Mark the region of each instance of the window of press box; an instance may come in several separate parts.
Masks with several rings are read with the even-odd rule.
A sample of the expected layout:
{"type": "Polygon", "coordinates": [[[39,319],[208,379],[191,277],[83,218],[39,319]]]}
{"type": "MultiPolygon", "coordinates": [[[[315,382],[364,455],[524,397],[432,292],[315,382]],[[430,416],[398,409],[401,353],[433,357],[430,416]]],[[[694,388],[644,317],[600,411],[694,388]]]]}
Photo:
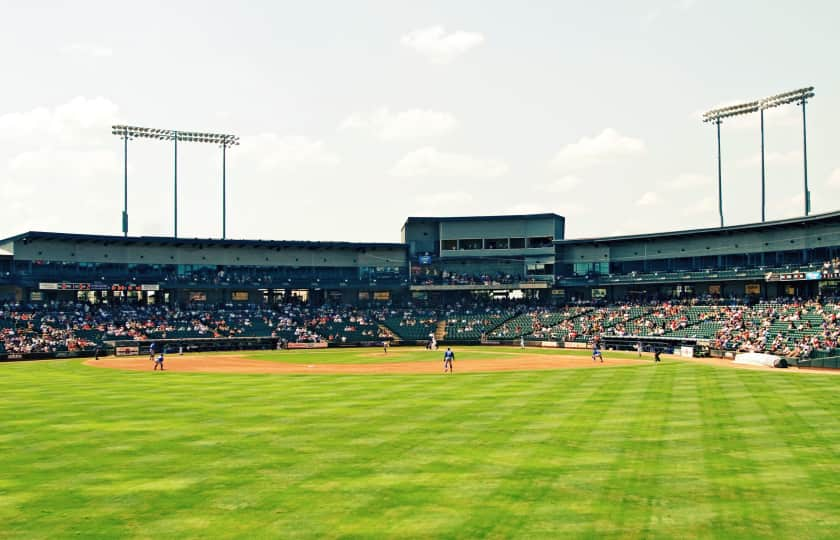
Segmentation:
{"type": "Polygon", "coordinates": [[[485,239],[485,249],[508,249],[509,243],[507,238],[501,238],[497,239],[485,239]]]}
{"type": "Polygon", "coordinates": [[[479,250],[483,248],[483,244],[482,239],[460,239],[459,242],[459,250],[479,250]]]}
{"type": "Polygon", "coordinates": [[[543,248],[552,246],[553,238],[551,237],[528,237],[528,248],[543,248]]]}
{"type": "Polygon", "coordinates": [[[526,271],[527,275],[553,275],[554,269],[554,264],[549,264],[537,263],[535,264],[528,264],[526,267],[526,271]]]}
{"type": "Polygon", "coordinates": [[[457,240],[443,240],[442,243],[441,249],[445,251],[453,251],[458,249],[458,245],[457,240]]]}
{"type": "Polygon", "coordinates": [[[525,245],[525,239],[523,238],[511,238],[510,237],[509,242],[510,249],[524,249],[525,245]]]}

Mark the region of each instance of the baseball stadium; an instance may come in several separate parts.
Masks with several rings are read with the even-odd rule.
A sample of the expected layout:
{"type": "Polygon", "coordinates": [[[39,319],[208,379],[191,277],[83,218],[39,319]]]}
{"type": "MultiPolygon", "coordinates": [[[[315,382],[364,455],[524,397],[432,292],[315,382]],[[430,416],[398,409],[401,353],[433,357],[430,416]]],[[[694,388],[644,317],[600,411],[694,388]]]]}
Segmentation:
{"type": "MultiPolygon", "coordinates": [[[[103,97],[25,114],[0,112],[0,140],[12,146],[33,133],[54,145],[14,155],[0,172],[4,236],[0,241],[0,540],[54,538],[407,538],[826,539],[840,536],[840,212],[808,179],[814,152],[809,153],[806,108],[816,96],[813,85],[738,104],[724,103],[690,120],[716,147],[715,175],[666,201],[637,179],[649,173],[622,161],[644,154],[662,176],[701,151],[677,134],[645,134],[650,146],[610,128],[567,145],[550,162],[556,183],[529,191],[528,168],[419,143],[389,170],[386,181],[364,185],[362,163],[379,166],[381,149],[424,138],[464,149],[497,145],[519,156],[522,125],[550,122],[558,140],[572,140],[600,113],[589,97],[622,103],[602,113],[612,125],[668,124],[663,85],[717,96],[709,78],[682,80],[694,59],[678,34],[655,43],[633,37],[612,44],[610,20],[628,6],[579,12],[597,19],[595,47],[551,5],[535,3],[527,34],[515,33],[521,13],[475,4],[469,16],[505,38],[435,26],[408,31],[385,48],[368,14],[405,26],[418,6],[379,4],[367,11],[334,3],[329,8],[266,3],[253,13],[245,5],[210,17],[204,4],[174,10],[126,6],[100,21],[94,9],[68,13],[24,24],[22,3],[1,27],[28,62],[9,59],[8,75],[36,93],[108,76],[124,103],[147,101],[155,107],[118,109],[103,97]],[[221,125],[241,122],[256,134],[272,118],[334,131],[340,151],[315,138],[185,131],[120,123],[126,117],[192,120],[191,113],[221,125]],[[182,172],[202,169],[201,142],[221,149],[221,235],[190,238],[178,224],[205,217],[217,192],[182,172]],[[641,213],[690,214],[696,194],[716,187],[705,225],[606,233],[595,220],[633,222],[641,213]],[[338,127],[333,117],[378,91],[461,105],[460,116],[420,108],[349,115],[338,127]],[[743,167],[760,173],[760,197],[729,178],[739,165],[723,149],[748,137],[759,153],[743,167]],[[89,41],[69,40],[56,61],[28,40],[48,43],[57,22],[89,29],[89,41]],[[542,94],[568,88],[567,73],[583,81],[613,71],[625,74],[545,108],[542,94]],[[119,36],[113,49],[94,41],[109,20],[150,51],[139,55],[119,36]],[[163,143],[172,151],[173,188],[148,178],[163,143]],[[281,231],[303,215],[335,232],[292,239],[281,231]],[[628,105],[642,86],[663,102],[659,118],[628,105]],[[663,79],[618,53],[642,44],[663,79]],[[205,92],[220,103],[247,102],[234,110],[198,111],[205,92]],[[600,209],[629,191],[638,202],[606,217],[600,209]],[[228,203],[228,160],[236,160],[238,198],[228,203]],[[543,48],[580,54],[555,65],[539,56],[543,48]],[[384,232],[377,237],[344,234],[350,221],[384,232]],[[765,110],[770,144],[795,143],[795,152],[765,152],[765,110]],[[738,206],[739,223],[725,223],[724,201],[738,206]],[[325,24],[317,43],[297,33],[325,24]],[[672,42],[685,59],[659,58],[672,42]],[[492,129],[476,122],[498,110],[492,129]],[[464,191],[430,193],[443,183],[464,191]],[[118,71],[124,57],[137,74],[118,71]],[[416,78],[399,69],[416,62],[416,78]],[[237,233],[227,234],[230,207],[237,233]],[[489,199],[524,203],[496,207],[489,199]]],[[[663,19],[700,17],[694,2],[685,1],[619,20],[648,36],[663,19]]],[[[713,83],[744,93],[759,83],[737,85],[731,69],[713,83]]],[[[754,35],[755,10],[747,10],[745,35],[754,35]]],[[[702,53],[724,64],[724,54],[711,46],[702,53]]],[[[533,153],[545,137],[535,129],[533,153]]],[[[440,7],[456,15],[463,4],[440,7]]]]}
{"type": "Polygon", "coordinates": [[[565,239],[563,216],[549,214],[406,219],[400,244],[224,240],[26,232],[0,241],[3,416],[2,530],[10,537],[83,535],[88,536],[411,536],[820,537],[837,525],[834,447],[840,443],[840,430],[833,429],[839,377],[837,285],[840,281],[840,212],[746,225],[606,238],[565,239]],[[446,348],[456,354],[447,374],[440,361],[446,348]]]}

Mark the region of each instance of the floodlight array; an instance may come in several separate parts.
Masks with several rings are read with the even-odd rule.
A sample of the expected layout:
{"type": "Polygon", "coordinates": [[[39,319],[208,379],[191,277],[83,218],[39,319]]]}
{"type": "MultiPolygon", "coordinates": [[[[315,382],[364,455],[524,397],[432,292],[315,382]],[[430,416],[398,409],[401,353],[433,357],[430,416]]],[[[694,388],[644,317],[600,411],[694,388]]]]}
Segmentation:
{"type": "Polygon", "coordinates": [[[721,125],[724,118],[759,112],[761,117],[760,127],[761,131],[761,181],[762,193],[761,197],[762,223],[765,218],[765,166],[764,135],[764,110],[789,104],[802,105],[803,140],[804,197],[805,201],[805,216],[809,215],[810,209],[810,192],[808,188],[807,147],[806,120],[805,111],[807,101],[815,96],[814,87],[810,86],[778,94],[754,101],[711,110],[703,114],[702,121],[716,124],[717,137],[718,171],[718,190],[720,221],[723,227],[722,169],[721,148],[721,125]]]}
{"type": "Polygon", "coordinates": [[[147,138],[161,140],[174,140],[188,142],[194,142],[216,144],[227,147],[232,146],[239,145],[239,137],[234,135],[213,133],[180,131],[174,130],[140,127],[136,126],[114,125],[112,128],[112,134],[125,138],[131,139],[138,138],[147,138]]]}
{"type": "Polygon", "coordinates": [[[760,101],[754,101],[735,105],[716,109],[707,112],[703,114],[703,122],[713,122],[718,121],[724,118],[752,113],[760,110],[760,101]]]}
{"type": "Polygon", "coordinates": [[[793,103],[802,103],[803,101],[814,97],[815,95],[813,86],[804,88],[771,96],[760,101],[760,105],[761,109],[767,109],[793,103]]]}

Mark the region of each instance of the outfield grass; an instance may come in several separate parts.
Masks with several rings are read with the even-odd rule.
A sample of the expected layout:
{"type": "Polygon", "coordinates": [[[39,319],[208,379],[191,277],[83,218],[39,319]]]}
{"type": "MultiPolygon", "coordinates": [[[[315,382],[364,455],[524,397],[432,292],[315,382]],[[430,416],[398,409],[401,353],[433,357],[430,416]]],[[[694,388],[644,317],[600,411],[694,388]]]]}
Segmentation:
{"type": "Polygon", "coordinates": [[[425,376],[244,375],[122,371],[90,368],[77,361],[0,364],[0,538],[334,537],[361,536],[680,538],[834,538],[840,530],[840,417],[840,377],[720,368],[683,362],[605,369],[425,376]]]}

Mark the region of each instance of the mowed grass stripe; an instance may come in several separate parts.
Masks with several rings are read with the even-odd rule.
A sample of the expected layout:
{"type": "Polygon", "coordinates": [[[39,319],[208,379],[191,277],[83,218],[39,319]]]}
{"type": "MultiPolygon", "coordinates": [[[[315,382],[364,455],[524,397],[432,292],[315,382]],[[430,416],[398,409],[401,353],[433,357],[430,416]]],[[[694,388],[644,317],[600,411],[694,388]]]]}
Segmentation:
{"type": "Polygon", "coordinates": [[[834,459],[825,460],[826,455],[836,455],[837,442],[840,434],[838,417],[825,409],[802,405],[794,406],[785,398],[786,393],[779,388],[777,384],[787,382],[773,380],[763,381],[754,377],[741,377],[741,381],[750,392],[759,396],[768,385],[776,386],[770,399],[756,400],[758,405],[766,416],[774,419],[767,424],[767,429],[772,430],[773,441],[785,441],[784,446],[777,446],[764,449],[762,463],[772,462],[773,469],[765,467],[761,473],[768,481],[783,481],[788,491],[778,503],[783,506],[794,500],[803,516],[810,516],[805,526],[813,532],[840,530],[840,515],[833,513],[826,514],[815,510],[820,503],[816,500],[825,496],[840,498],[840,464],[834,459]]]}
{"type": "Polygon", "coordinates": [[[131,372],[91,369],[73,361],[0,365],[0,537],[27,538],[63,537],[344,537],[348,536],[537,537],[830,537],[836,534],[838,494],[833,449],[840,447],[840,426],[835,414],[840,378],[723,369],[682,362],[587,370],[411,376],[283,376],[131,372]]]}
{"type": "Polygon", "coordinates": [[[712,485],[716,499],[720,500],[712,525],[712,534],[717,535],[728,533],[743,536],[754,534],[762,536],[771,535],[779,526],[777,494],[768,489],[761,476],[762,467],[768,467],[773,465],[759,463],[755,458],[769,447],[767,424],[770,420],[761,412],[752,395],[741,385],[735,372],[727,373],[721,370],[709,370],[699,383],[703,421],[706,475],[712,485]]]}

